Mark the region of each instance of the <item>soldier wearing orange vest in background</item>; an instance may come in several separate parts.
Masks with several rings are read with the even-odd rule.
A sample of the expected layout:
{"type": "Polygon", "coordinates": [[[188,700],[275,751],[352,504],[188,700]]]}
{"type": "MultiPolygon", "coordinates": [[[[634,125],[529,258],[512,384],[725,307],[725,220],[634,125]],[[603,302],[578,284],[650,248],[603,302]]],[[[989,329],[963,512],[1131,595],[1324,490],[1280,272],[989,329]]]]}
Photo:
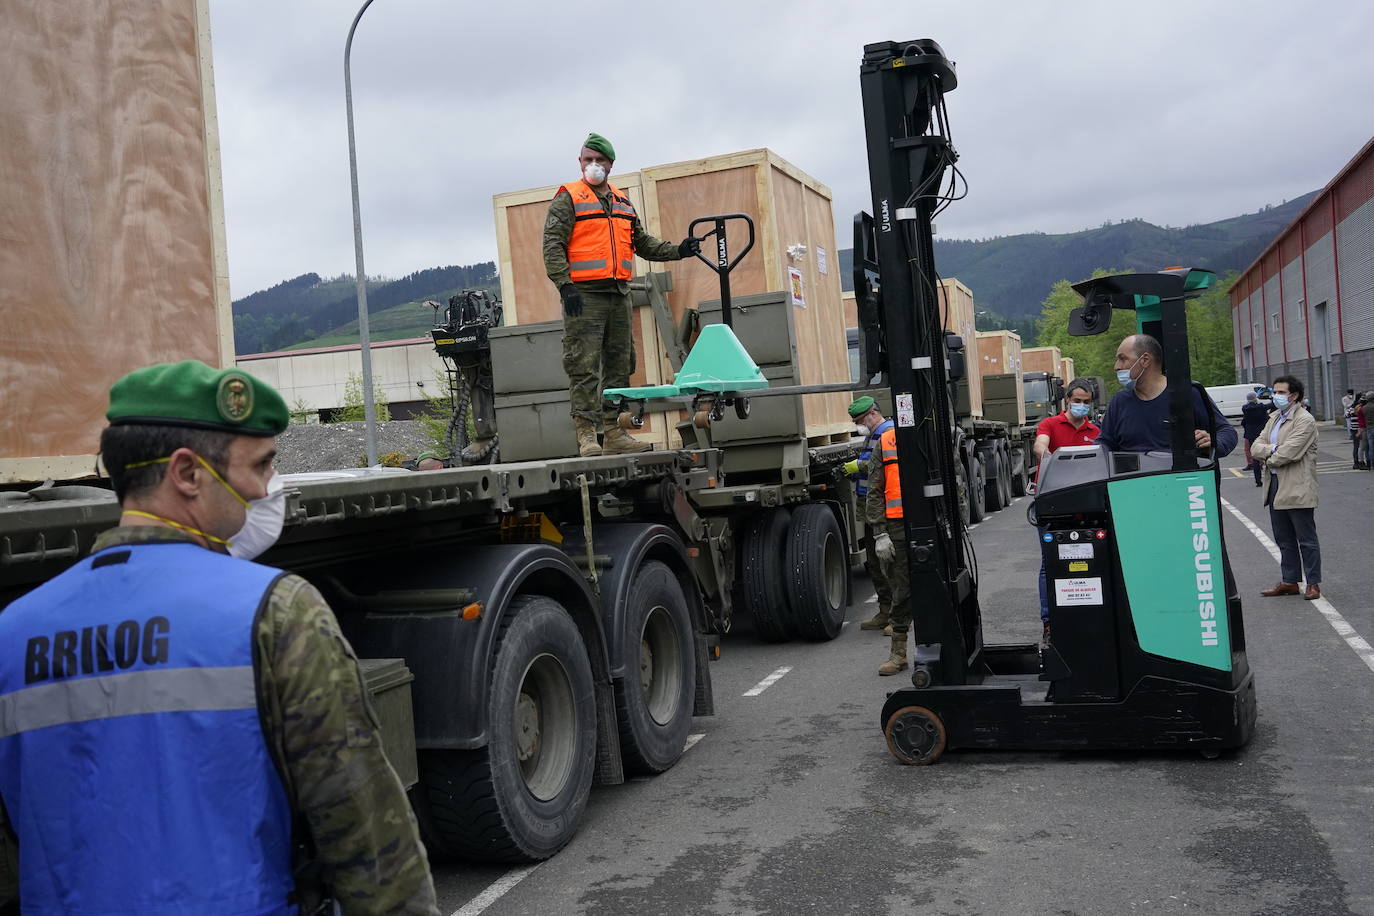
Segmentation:
{"type": "Polygon", "coordinates": [[[569,378],[571,408],[580,456],[645,451],[651,447],[632,438],[617,425],[617,409],[603,401],[602,390],[627,386],[636,364],[631,329],[632,304],[628,285],[633,276],[635,256],[654,261],[678,260],[700,250],[699,240],[689,237],[676,244],[660,240],[644,232],[630,198],[607,181],[616,155],[610,142],[594,132],[586,138],[578,159],[582,178],[562,186],[551,203],[544,230],[543,251],[547,276],[558,287],[564,313],[563,364],[569,378]],[[598,425],[605,421],[604,446],[597,441],[598,425]]]}
{"type": "Polygon", "coordinates": [[[893,675],[908,668],[908,634],[911,623],[910,584],[901,490],[897,454],[895,426],[890,426],[880,436],[878,446],[870,456],[867,477],[866,518],[883,520],[883,527],[874,535],[874,549],[881,563],[891,592],[891,640],[890,657],[877,669],[881,676],[893,675]]]}

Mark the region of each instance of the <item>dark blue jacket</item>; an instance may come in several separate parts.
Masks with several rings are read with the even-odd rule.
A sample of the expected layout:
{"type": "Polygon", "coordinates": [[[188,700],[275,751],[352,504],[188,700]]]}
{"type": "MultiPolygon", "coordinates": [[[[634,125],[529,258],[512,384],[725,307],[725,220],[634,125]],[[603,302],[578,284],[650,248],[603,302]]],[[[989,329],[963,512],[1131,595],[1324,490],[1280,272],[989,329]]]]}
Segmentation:
{"type": "Polygon", "coordinates": [[[1242,408],[1242,430],[1245,439],[1253,441],[1263,429],[1273,408],[1256,400],[1252,402],[1247,402],[1242,408]]]}
{"type": "MultiPolygon", "coordinates": [[[[1171,450],[1169,422],[1169,398],[1167,390],[1148,401],[1142,400],[1131,391],[1122,390],[1111,399],[1102,423],[1102,431],[1097,441],[1111,451],[1128,451],[1139,452],[1171,450]]],[[[1228,455],[1238,444],[1238,435],[1228,420],[1212,405],[1211,410],[1216,431],[1214,446],[1218,458],[1228,455]]],[[[1208,429],[1208,406],[1197,388],[1191,390],[1195,429],[1208,429]]]]}
{"type": "Polygon", "coordinates": [[[20,897],[26,913],[145,914],[180,916],[293,913],[291,809],[261,728],[254,670],[253,623],[280,571],[182,543],[111,546],[11,604],[0,616],[0,793],[18,840],[20,897]]]}

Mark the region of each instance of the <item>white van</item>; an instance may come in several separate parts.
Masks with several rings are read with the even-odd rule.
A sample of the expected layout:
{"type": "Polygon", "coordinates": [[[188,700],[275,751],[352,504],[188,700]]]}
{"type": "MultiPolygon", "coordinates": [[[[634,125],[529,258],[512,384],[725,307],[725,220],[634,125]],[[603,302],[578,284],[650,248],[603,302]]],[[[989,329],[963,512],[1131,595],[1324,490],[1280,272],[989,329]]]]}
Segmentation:
{"type": "Polygon", "coordinates": [[[1226,418],[1233,421],[1240,421],[1242,414],[1242,409],[1246,401],[1246,396],[1252,392],[1257,394],[1261,402],[1268,406],[1271,401],[1271,390],[1264,385],[1255,383],[1238,384],[1207,387],[1206,391],[1226,418]]]}

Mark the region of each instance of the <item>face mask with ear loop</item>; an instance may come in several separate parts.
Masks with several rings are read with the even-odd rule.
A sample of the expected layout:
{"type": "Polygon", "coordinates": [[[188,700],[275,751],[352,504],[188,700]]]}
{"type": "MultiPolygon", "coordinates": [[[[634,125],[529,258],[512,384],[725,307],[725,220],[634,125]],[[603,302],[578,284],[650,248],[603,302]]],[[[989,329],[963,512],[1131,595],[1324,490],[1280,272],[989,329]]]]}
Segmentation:
{"type": "MultiPolygon", "coordinates": [[[[279,537],[284,525],[285,509],[284,487],[280,474],[274,473],[268,482],[266,496],[255,500],[246,500],[207,462],[197,454],[197,459],[209,472],[245,509],[245,520],[240,529],[227,540],[158,515],[137,510],[125,510],[125,514],[150,518],[199,536],[209,541],[226,547],[231,556],[247,560],[255,559],[271,547],[279,537]]],[[[167,462],[169,457],[125,465],[126,469],[167,462]]]]}

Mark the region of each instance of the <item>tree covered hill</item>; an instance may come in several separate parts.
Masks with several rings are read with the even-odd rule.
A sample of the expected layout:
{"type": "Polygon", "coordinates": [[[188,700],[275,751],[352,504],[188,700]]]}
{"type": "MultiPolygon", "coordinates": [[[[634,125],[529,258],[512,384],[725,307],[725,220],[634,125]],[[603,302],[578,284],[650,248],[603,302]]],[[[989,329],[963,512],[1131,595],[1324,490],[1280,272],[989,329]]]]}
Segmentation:
{"type": "MultiPolygon", "coordinates": [[[[355,279],[347,274],[325,280],[315,273],[307,273],[233,302],[236,353],[245,354],[308,346],[328,345],[323,341],[345,335],[344,327],[351,325],[356,340],[357,303],[355,279]]],[[[495,291],[499,285],[494,262],[484,262],[474,265],[438,267],[417,271],[395,280],[368,278],[368,317],[407,305],[413,307],[414,323],[391,316],[378,331],[386,334],[381,340],[427,333],[433,313],[416,305],[428,297],[442,302],[459,289],[480,288],[495,291]]]]}
{"type": "MultiPolygon", "coordinates": [[[[1014,324],[1037,317],[1048,294],[1058,280],[1077,281],[1091,276],[1094,270],[1109,265],[1123,271],[1152,271],[1175,265],[1206,267],[1221,274],[1246,268],[1316,194],[1312,192],[1292,201],[1221,221],[1181,228],[1165,228],[1137,219],[1107,224],[1095,229],[1065,234],[1032,233],[979,240],[935,239],[936,266],[943,277],[957,277],[971,289],[980,308],[1004,317],[1014,324]]],[[[852,252],[847,249],[840,252],[843,288],[852,288],[852,252]]]]}

